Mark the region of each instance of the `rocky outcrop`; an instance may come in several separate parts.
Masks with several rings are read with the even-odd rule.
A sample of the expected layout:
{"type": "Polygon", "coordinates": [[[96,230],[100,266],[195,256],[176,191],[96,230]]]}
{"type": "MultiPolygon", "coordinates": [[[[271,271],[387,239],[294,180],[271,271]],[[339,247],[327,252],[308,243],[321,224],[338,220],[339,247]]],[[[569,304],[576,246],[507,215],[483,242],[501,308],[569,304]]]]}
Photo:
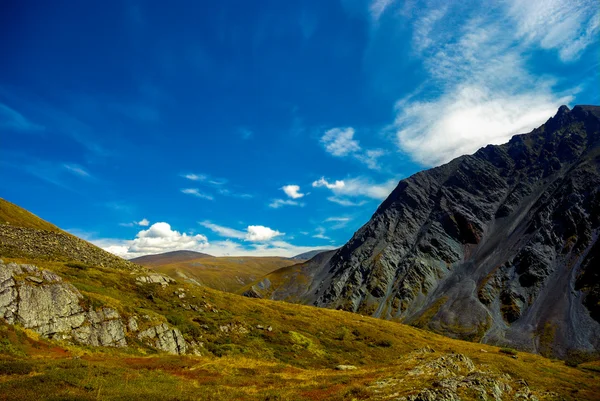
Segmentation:
{"type": "Polygon", "coordinates": [[[407,388],[411,388],[410,394],[393,399],[400,401],[458,401],[466,399],[491,400],[495,401],[510,400],[523,400],[537,401],[539,395],[546,399],[560,399],[559,394],[545,392],[541,394],[531,389],[525,381],[516,379],[505,373],[498,373],[477,365],[465,355],[452,353],[441,355],[430,349],[416,351],[408,357],[407,364],[418,363],[402,378],[395,378],[383,379],[370,385],[369,388],[376,393],[386,389],[388,393],[397,387],[401,393],[407,388]],[[427,383],[426,387],[422,383],[427,383]]]}
{"type": "Polygon", "coordinates": [[[71,340],[85,345],[122,347],[127,345],[125,337],[125,328],[118,312],[110,308],[86,311],[81,305],[82,296],[77,289],[70,284],[65,282],[56,274],[47,270],[42,270],[33,265],[12,263],[6,264],[0,261],[0,317],[10,324],[19,324],[26,328],[30,329],[47,338],[62,340],[71,340]]]}
{"type": "MultiPolygon", "coordinates": [[[[419,325],[454,337],[507,345],[562,357],[572,350],[594,353],[600,351],[600,275],[597,268],[600,228],[600,107],[579,105],[570,110],[564,105],[546,124],[528,134],[515,136],[506,145],[485,147],[472,155],[458,158],[445,165],[419,173],[402,181],[371,218],[348,243],[329,257],[310,261],[294,270],[303,274],[304,286],[299,292],[297,280],[268,290],[271,297],[348,310],[419,325]]],[[[265,292],[254,286],[250,295],[259,296],[265,292]]]]}
{"type": "Polygon", "coordinates": [[[181,333],[178,329],[171,329],[168,325],[163,323],[163,324],[149,328],[138,333],[138,338],[153,347],[166,352],[177,355],[186,353],[188,347],[181,333]]]}

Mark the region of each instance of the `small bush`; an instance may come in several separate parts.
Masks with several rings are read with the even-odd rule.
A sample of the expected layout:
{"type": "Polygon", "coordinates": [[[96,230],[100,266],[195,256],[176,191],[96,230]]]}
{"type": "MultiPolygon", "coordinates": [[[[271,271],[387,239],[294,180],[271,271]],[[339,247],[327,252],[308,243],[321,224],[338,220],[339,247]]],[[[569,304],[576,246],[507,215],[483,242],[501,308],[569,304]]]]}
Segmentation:
{"type": "Polygon", "coordinates": [[[374,343],[374,345],[377,347],[387,348],[388,347],[392,347],[392,342],[388,340],[379,340],[374,343]]]}
{"type": "Polygon", "coordinates": [[[33,365],[29,362],[17,360],[15,361],[0,361],[0,375],[22,375],[29,374],[33,369],[33,365]]]}
{"type": "Polygon", "coordinates": [[[517,355],[517,351],[511,348],[502,348],[498,351],[501,353],[502,353],[513,356],[517,355]]]}
{"type": "Polygon", "coordinates": [[[89,266],[85,264],[76,262],[72,262],[70,263],[66,263],[65,266],[76,269],[80,270],[84,270],[84,271],[89,269],[89,266]]]}

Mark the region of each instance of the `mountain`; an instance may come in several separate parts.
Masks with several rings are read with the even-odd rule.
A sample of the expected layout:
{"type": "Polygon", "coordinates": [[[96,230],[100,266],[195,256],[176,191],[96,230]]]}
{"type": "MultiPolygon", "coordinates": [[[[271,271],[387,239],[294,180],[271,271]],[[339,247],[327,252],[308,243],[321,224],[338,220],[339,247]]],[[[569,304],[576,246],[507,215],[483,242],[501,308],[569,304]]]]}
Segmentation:
{"type": "MultiPolygon", "coordinates": [[[[400,321],[458,338],[512,346],[544,354],[564,357],[572,353],[597,354],[600,350],[600,242],[600,108],[595,106],[562,107],[545,124],[528,134],[514,136],[507,144],[482,148],[473,155],[459,157],[445,165],[418,173],[400,182],[367,223],[340,250],[294,268],[305,284],[303,289],[296,281],[283,281],[265,291],[258,287],[247,295],[268,297],[357,312],[367,315],[400,321]]],[[[276,271],[266,278],[282,275],[276,271]]]]}
{"type": "MultiPolygon", "coordinates": [[[[110,255],[85,241],[64,232],[25,227],[27,221],[40,227],[50,224],[25,213],[22,221],[12,220],[11,224],[0,223],[0,400],[114,400],[300,400],[400,399],[407,400],[460,399],[587,400],[600,399],[600,363],[571,359],[568,364],[536,355],[451,339],[400,324],[346,312],[243,297],[169,277],[110,255]]],[[[2,214],[14,207],[2,202],[2,214]]]]}
{"type": "Polygon", "coordinates": [[[253,282],[259,278],[280,268],[295,264],[297,261],[282,257],[218,257],[207,256],[191,260],[162,264],[156,264],[150,267],[153,271],[162,273],[172,278],[182,280],[197,285],[205,286],[219,290],[235,293],[243,287],[253,282]]]}
{"type": "Polygon", "coordinates": [[[183,250],[179,251],[175,251],[152,255],[148,255],[130,259],[130,261],[148,267],[157,266],[180,262],[184,262],[207,257],[213,257],[210,255],[194,251],[183,250]]]}
{"type": "Polygon", "coordinates": [[[327,249],[318,249],[320,250],[315,250],[302,253],[292,257],[289,259],[297,260],[301,260],[303,261],[312,259],[315,256],[323,252],[328,251],[327,249]]]}

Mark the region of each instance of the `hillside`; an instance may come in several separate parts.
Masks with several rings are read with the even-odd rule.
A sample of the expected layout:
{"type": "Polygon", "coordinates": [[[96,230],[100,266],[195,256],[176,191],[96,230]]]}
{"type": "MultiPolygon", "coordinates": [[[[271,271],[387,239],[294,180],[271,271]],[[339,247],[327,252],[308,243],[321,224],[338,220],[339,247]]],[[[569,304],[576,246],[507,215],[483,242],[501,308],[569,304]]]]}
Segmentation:
{"type": "MultiPolygon", "coordinates": [[[[595,106],[577,106],[570,110],[564,105],[546,124],[528,134],[515,136],[505,145],[484,147],[472,155],[458,158],[445,165],[421,172],[400,182],[391,195],[382,203],[369,222],[362,227],[345,246],[329,256],[294,268],[302,277],[303,286],[299,286],[297,277],[288,282],[279,280],[279,285],[264,291],[255,285],[249,294],[351,311],[412,324],[458,338],[516,347],[544,354],[565,357],[572,353],[597,354],[600,350],[600,281],[596,267],[600,249],[598,238],[600,231],[600,108],[595,106]]],[[[266,277],[281,276],[281,271],[266,277]]]]}
{"type": "Polygon", "coordinates": [[[19,227],[57,232],[62,232],[58,227],[40,218],[26,210],[4,199],[0,198],[0,225],[10,225],[15,227],[19,227]]]}
{"type": "MultiPolygon", "coordinates": [[[[408,400],[441,399],[476,400],[483,396],[497,399],[586,400],[600,399],[600,370],[595,363],[582,364],[577,368],[535,355],[450,339],[412,327],[346,312],[243,297],[169,278],[142,268],[133,271],[91,261],[85,264],[31,257],[25,258],[7,257],[0,248],[0,385],[0,400],[60,399],[95,400],[101,399],[228,400],[367,400],[401,399],[408,400]]],[[[55,254],[71,254],[62,242],[55,254]]],[[[5,241],[4,233],[0,231],[0,240],[5,241]]],[[[569,363],[574,366],[581,361],[573,360],[569,363]]]]}
{"type": "Polygon", "coordinates": [[[196,259],[208,257],[213,257],[210,255],[193,251],[181,250],[183,251],[175,251],[152,255],[148,255],[130,259],[131,262],[141,265],[149,267],[156,266],[165,265],[173,263],[190,261],[196,259]]]}
{"type": "Polygon", "coordinates": [[[281,257],[204,257],[197,259],[161,265],[153,265],[151,269],[177,279],[181,279],[190,283],[229,292],[236,292],[243,287],[263,276],[283,267],[290,266],[298,262],[297,261],[281,257]]]}
{"type": "Polygon", "coordinates": [[[22,208],[0,198],[0,255],[6,257],[23,258],[52,261],[71,262],[85,264],[91,263],[101,266],[111,266],[115,268],[134,270],[140,269],[140,266],[125,260],[101,249],[90,243],[68,233],[34,215],[22,208]]]}

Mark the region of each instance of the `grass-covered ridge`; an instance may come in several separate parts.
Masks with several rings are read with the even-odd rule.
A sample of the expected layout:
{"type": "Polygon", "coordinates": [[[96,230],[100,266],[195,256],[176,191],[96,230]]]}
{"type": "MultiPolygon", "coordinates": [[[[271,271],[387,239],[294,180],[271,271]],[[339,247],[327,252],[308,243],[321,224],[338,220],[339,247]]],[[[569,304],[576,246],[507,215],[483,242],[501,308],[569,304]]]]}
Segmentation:
{"type": "Polygon", "coordinates": [[[281,257],[203,257],[197,259],[154,266],[150,267],[153,270],[168,275],[173,278],[183,279],[216,289],[229,292],[236,292],[250,283],[280,268],[294,265],[300,261],[281,257]]]}

